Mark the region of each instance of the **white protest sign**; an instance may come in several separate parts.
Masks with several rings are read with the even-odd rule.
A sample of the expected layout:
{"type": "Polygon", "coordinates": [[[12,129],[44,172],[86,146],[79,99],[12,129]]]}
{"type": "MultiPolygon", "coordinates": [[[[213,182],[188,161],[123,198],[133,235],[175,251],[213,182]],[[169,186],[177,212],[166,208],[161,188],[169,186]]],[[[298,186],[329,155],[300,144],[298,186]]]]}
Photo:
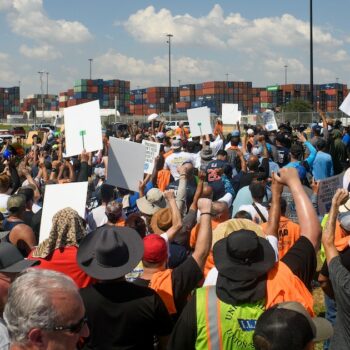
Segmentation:
{"type": "Polygon", "coordinates": [[[224,103],[223,105],[222,103],[222,120],[223,124],[235,124],[241,120],[241,111],[238,110],[238,104],[228,104],[224,103]]]}
{"type": "Polygon", "coordinates": [[[102,133],[100,113],[99,100],[94,101],[70,107],[64,109],[65,138],[66,148],[65,156],[68,157],[81,154],[84,148],[88,153],[103,149],[102,137],[102,133]]]}
{"type": "Polygon", "coordinates": [[[188,109],[187,112],[188,120],[190,125],[191,135],[193,137],[205,135],[210,134],[212,134],[212,128],[210,118],[210,109],[207,107],[199,107],[201,108],[188,109]]]}
{"type": "Polygon", "coordinates": [[[146,149],[144,145],[119,139],[110,136],[109,140],[110,148],[109,146],[108,161],[107,183],[114,186],[133,191],[138,192],[139,182],[143,180],[146,149]]]}
{"type": "Polygon", "coordinates": [[[319,215],[323,216],[324,215],[330,211],[333,196],[338,188],[342,188],[343,184],[343,179],[344,173],[340,174],[320,181],[318,195],[318,207],[319,215]]]}
{"type": "Polygon", "coordinates": [[[349,93],[342,103],[340,107],[339,108],[341,111],[350,116],[350,93],[349,93]]]}
{"type": "Polygon", "coordinates": [[[87,194],[88,182],[74,182],[76,183],[58,184],[46,185],[41,220],[39,242],[40,243],[49,237],[52,225],[52,217],[60,210],[69,207],[77,211],[79,215],[83,218],[85,217],[85,211],[87,194]]]}
{"type": "Polygon", "coordinates": [[[154,142],[146,140],[143,140],[142,143],[146,148],[145,160],[144,167],[144,172],[148,174],[152,174],[154,166],[154,160],[159,154],[161,144],[159,143],[154,142]]]}
{"type": "Polygon", "coordinates": [[[266,110],[262,115],[265,126],[267,131],[271,131],[278,130],[277,122],[276,121],[274,112],[270,110],[266,110]]]}

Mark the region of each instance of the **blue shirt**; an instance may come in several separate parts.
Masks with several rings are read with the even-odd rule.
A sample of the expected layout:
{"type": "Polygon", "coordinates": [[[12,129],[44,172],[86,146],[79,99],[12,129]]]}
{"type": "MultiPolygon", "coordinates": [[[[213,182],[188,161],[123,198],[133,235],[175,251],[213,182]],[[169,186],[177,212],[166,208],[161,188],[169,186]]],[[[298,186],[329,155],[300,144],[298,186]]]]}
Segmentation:
{"type": "Polygon", "coordinates": [[[347,133],[343,136],[342,141],[347,147],[350,146],[350,135],[347,133]]]}
{"type": "Polygon", "coordinates": [[[313,169],[312,171],[314,178],[316,181],[325,179],[330,177],[334,175],[333,165],[332,158],[329,154],[321,151],[319,151],[316,156],[315,160],[313,163],[313,169]]]}
{"type": "MultiPolygon", "coordinates": [[[[309,164],[310,169],[312,168],[317,154],[317,151],[313,145],[308,141],[307,141],[303,144],[308,148],[309,152],[309,156],[304,160],[309,164]]],[[[290,162],[284,167],[288,168],[292,167],[296,168],[300,165],[300,161],[296,161],[294,162],[290,162]]]]}

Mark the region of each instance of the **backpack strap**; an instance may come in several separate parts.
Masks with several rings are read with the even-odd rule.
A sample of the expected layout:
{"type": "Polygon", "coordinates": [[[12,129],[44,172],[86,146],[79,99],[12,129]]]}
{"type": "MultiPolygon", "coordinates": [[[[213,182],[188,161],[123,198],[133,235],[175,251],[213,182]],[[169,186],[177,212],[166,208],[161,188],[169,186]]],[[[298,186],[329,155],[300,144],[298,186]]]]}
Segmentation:
{"type": "Polygon", "coordinates": [[[264,223],[268,222],[267,221],[263,214],[262,213],[255,203],[253,201],[252,205],[263,222],[264,223]]]}

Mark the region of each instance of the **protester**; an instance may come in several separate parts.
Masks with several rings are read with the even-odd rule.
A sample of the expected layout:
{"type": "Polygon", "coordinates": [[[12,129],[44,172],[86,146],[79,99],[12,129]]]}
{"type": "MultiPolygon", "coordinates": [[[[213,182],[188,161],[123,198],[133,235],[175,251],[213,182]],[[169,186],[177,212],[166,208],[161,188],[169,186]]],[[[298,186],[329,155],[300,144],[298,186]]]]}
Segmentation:
{"type": "Polygon", "coordinates": [[[264,312],[257,321],[253,337],[254,346],[256,350],[280,349],[287,350],[305,350],[312,349],[315,342],[323,341],[330,338],[333,333],[333,329],[331,325],[327,320],[320,318],[312,318],[301,304],[296,302],[286,302],[275,305],[264,312]]]}
{"type": "Polygon", "coordinates": [[[75,350],[78,342],[81,337],[86,337],[90,334],[86,322],[85,309],[77,288],[73,281],[68,277],[60,273],[46,270],[29,269],[12,283],[9,290],[8,299],[4,312],[4,318],[8,328],[11,342],[11,350],[22,350],[26,349],[37,350],[62,349],[71,350],[75,350]]]}
{"type": "Polygon", "coordinates": [[[143,254],[143,246],[142,241],[138,233],[132,229],[124,227],[114,227],[106,225],[89,234],[81,243],[78,252],[78,262],[80,266],[86,273],[100,282],[80,290],[85,305],[88,322],[91,333],[82,349],[109,349],[113,348],[124,349],[153,349],[154,336],[157,336],[160,344],[160,349],[165,349],[166,337],[170,334],[172,325],[170,318],[165,306],[157,293],[150,289],[126,282],[124,276],[133,270],[141,259],[143,254]]]}
{"type": "Polygon", "coordinates": [[[335,244],[335,226],[340,204],[345,204],[349,197],[348,191],[344,189],[338,189],[332,201],[332,205],[326,227],[323,233],[322,242],[325,250],[330,279],[332,284],[332,287],[337,305],[337,316],[334,328],[334,335],[331,340],[330,349],[347,349],[350,345],[350,312],[349,314],[350,306],[349,299],[350,295],[350,273],[348,269],[344,267],[340,256],[335,244]]]}
{"type": "Polygon", "coordinates": [[[319,247],[320,237],[320,229],[317,218],[311,203],[304,192],[296,170],[292,169],[281,169],[280,175],[274,175],[272,204],[269,219],[269,234],[275,236],[276,252],[271,246],[269,242],[263,238],[258,238],[255,232],[242,230],[235,232],[217,242],[213,249],[215,265],[218,271],[218,276],[216,288],[210,286],[197,290],[195,295],[188,303],[180,317],[174,329],[169,342],[169,349],[192,349],[195,343],[206,349],[209,342],[214,348],[219,347],[219,341],[227,349],[244,344],[248,347],[252,347],[254,328],[246,324],[239,324],[241,319],[257,320],[264,310],[278,303],[288,301],[299,301],[305,306],[309,313],[313,314],[313,301],[312,296],[305,286],[309,286],[316,268],[316,259],[315,250],[319,247]],[[303,235],[280,262],[276,263],[278,226],[280,213],[280,197],[282,190],[282,184],[289,186],[294,197],[303,235]],[[208,322],[215,327],[212,333],[207,333],[208,322]],[[219,303],[221,310],[219,315],[217,309],[211,307],[219,303]]]}
{"type": "Polygon", "coordinates": [[[30,259],[38,260],[42,263],[37,267],[40,269],[47,269],[61,272],[71,277],[79,288],[83,288],[91,284],[94,281],[80,269],[76,261],[76,259],[79,243],[86,234],[86,230],[82,219],[76,211],[70,208],[66,208],[57,212],[52,219],[52,227],[48,238],[40,243],[29,255],[30,259]]]}

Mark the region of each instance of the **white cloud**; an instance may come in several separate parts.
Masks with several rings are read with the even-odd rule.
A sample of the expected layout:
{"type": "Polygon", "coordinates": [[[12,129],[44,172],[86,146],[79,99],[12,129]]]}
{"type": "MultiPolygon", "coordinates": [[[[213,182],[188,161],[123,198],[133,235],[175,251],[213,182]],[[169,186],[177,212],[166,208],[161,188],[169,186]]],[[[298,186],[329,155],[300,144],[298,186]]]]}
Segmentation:
{"type": "Polygon", "coordinates": [[[0,11],[2,11],[10,9],[12,5],[12,0],[0,0],[0,11]]]}
{"type": "MultiPolygon", "coordinates": [[[[109,50],[108,52],[94,59],[94,70],[98,76],[104,77],[105,79],[112,78],[119,76],[124,79],[132,80],[133,85],[147,86],[143,84],[160,85],[167,85],[168,81],[168,56],[158,57],[154,57],[151,62],[147,62],[141,59],[124,55],[114,50],[109,50]]],[[[188,57],[172,58],[172,73],[173,85],[177,85],[177,79],[180,79],[183,83],[199,81],[202,81],[208,78],[215,67],[215,62],[188,57]]]]}
{"type": "MultiPolygon", "coordinates": [[[[124,24],[124,28],[138,41],[148,43],[160,43],[164,38],[164,34],[168,32],[174,34],[174,41],[178,44],[183,44],[219,47],[232,47],[244,50],[253,46],[257,48],[264,48],[273,46],[292,47],[305,45],[309,40],[309,23],[301,20],[289,14],[284,14],[279,17],[264,17],[251,20],[244,18],[238,13],[229,13],[226,17],[220,5],[216,4],[206,16],[200,17],[194,17],[188,14],[178,15],[172,15],[170,10],[163,8],[157,12],[153,6],[142,9],[131,15],[124,24]]],[[[341,45],[342,41],[336,38],[330,33],[318,26],[314,26],[314,44],[334,46],[341,45]]]]}
{"type": "Polygon", "coordinates": [[[54,60],[62,57],[62,55],[55,47],[48,45],[44,44],[44,45],[33,47],[29,47],[26,45],[21,45],[19,49],[19,50],[21,54],[28,58],[48,61],[49,60],[54,60]]]}
{"type": "Polygon", "coordinates": [[[0,52],[0,81],[2,82],[2,86],[14,86],[17,81],[17,73],[14,72],[12,68],[10,56],[6,53],[0,52]]]}
{"type": "Polygon", "coordinates": [[[75,43],[84,42],[92,38],[88,28],[78,21],[67,21],[63,19],[54,20],[48,17],[43,7],[43,0],[12,0],[12,6],[8,6],[8,2],[3,0],[0,7],[9,12],[7,18],[13,32],[21,36],[33,39],[42,40],[46,40],[65,43],[75,43]]]}

